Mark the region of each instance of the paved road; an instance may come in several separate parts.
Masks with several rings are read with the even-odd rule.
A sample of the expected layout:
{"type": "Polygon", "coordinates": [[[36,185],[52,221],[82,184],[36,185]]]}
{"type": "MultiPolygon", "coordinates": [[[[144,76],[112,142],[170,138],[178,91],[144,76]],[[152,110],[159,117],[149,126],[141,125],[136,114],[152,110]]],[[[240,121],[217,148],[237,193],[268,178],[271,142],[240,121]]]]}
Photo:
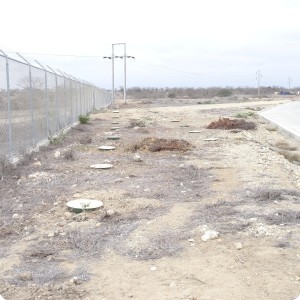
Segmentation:
{"type": "Polygon", "coordinates": [[[259,114],[266,119],[275,124],[284,130],[300,139],[300,100],[297,101],[293,101],[276,106],[262,111],[259,114]]]}

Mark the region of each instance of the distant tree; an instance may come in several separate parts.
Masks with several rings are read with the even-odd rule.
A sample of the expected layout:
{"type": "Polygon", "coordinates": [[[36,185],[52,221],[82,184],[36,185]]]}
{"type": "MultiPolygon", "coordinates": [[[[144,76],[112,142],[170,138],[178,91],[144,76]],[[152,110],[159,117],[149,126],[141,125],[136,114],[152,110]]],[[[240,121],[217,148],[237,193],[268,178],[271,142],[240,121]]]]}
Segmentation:
{"type": "Polygon", "coordinates": [[[217,92],[217,96],[222,97],[227,97],[232,95],[232,90],[228,89],[222,89],[217,92]]]}

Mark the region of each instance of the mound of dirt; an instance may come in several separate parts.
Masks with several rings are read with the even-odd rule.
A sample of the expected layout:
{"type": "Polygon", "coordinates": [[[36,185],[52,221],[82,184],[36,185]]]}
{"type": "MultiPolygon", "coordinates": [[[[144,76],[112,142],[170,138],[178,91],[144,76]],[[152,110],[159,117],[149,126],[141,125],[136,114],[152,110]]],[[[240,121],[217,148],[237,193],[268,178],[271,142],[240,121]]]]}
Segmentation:
{"type": "Polygon", "coordinates": [[[166,151],[187,151],[191,149],[192,145],[188,142],[184,140],[172,139],[167,139],[152,137],[148,137],[130,147],[130,150],[133,151],[141,150],[153,152],[166,151]]]}
{"type": "Polygon", "coordinates": [[[221,118],[217,121],[212,122],[205,128],[210,129],[220,129],[229,130],[234,129],[251,130],[255,130],[257,127],[255,123],[253,122],[246,121],[242,119],[233,119],[225,118],[221,118]]]}

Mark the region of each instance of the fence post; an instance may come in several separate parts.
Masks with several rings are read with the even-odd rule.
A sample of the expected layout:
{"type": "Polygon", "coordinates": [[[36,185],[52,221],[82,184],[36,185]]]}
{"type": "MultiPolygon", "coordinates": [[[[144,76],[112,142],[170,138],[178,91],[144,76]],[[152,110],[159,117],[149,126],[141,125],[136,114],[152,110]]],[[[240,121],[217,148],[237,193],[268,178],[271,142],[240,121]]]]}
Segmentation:
{"type": "Polygon", "coordinates": [[[9,67],[9,60],[7,54],[0,50],[1,54],[2,52],[5,57],[6,61],[6,81],[7,89],[6,93],[7,99],[7,104],[8,122],[8,131],[9,149],[8,148],[9,155],[9,160],[12,160],[13,153],[12,134],[12,116],[11,107],[10,90],[10,86],[9,67]]]}
{"type": "Polygon", "coordinates": [[[31,65],[29,61],[25,59],[22,55],[17,52],[16,52],[18,56],[19,56],[28,64],[29,70],[29,90],[30,88],[29,95],[30,104],[31,116],[32,124],[31,128],[32,142],[32,146],[36,145],[35,144],[35,127],[34,114],[33,109],[34,111],[33,102],[33,95],[32,84],[32,80],[31,65]]]}
{"type": "Polygon", "coordinates": [[[62,72],[58,69],[57,69],[62,76],[63,76],[64,80],[64,115],[65,123],[65,127],[67,126],[67,122],[66,111],[67,110],[66,105],[67,107],[66,100],[67,102],[66,95],[66,79],[64,73],[62,72]]]}
{"type": "Polygon", "coordinates": [[[78,91],[77,87],[78,79],[77,80],[74,76],[70,75],[69,74],[69,78],[70,76],[74,84],[75,88],[75,94],[76,92],[75,97],[75,122],[77,122],[79,114],[78,116],[78,91]]]}
{"type": "Polygon", "coordinates": [[[54,73],[55,77],[55,93],[56,109],[56,130],[58,131],[60,129],[59,122],[59,112],[58,97],[57,92],[58,94],[58,89],[57,74],[51,67],[47,65],[48,68],[54,73]]]}
{"type": "Polygon", "coordinates": [[[49,137],[49,107],[48,90],[47,73],[47,71],[43,65],[36,60],[35,60],[38,64],[45,72],[45,84],[46,100],[46,136],[49,137]]]}

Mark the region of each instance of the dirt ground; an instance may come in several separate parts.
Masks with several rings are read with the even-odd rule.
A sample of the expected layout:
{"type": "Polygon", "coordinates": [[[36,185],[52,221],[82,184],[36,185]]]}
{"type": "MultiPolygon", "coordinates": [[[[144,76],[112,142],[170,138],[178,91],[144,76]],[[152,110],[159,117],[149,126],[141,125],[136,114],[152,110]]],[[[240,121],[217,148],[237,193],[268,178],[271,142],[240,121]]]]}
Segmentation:
{"type": "Polygon", "coordinates": [[[111,300],[118,299],[261,300],[294,300],[300,293],[300,145],[257,116],[257,110],[285,101],[281,99],[212,104],[195,100],[169,100],[162,101],[152,100],[129,101],[93,114],[89,123],[72,128],[71,132],[51,139],[50,145],[26,158],[23,164],[11,169],[2,164],[2,178],[0,182],[0,294],[6,300],[58,299],[111,300]],[[240,130],[206,129],[208,125],[221,117],[232,118],[243,117],[246,122],[254,122],[258,128],[252,130],[240,130]],[[101,200],[105,205],[98,210],[75,213],[66,208],[67,201],[80,198],[101,200]],[[112,169],[99,170],[90,168],[92,164],[112,163],[112,169]],[[105,151],[97,149],[102,145],[115,145],[115,150],[105,151]],[[203,235],[212,231],[214,235],[205,242],[203,235]],[[110,140],[116,134],[120,139],[110,140]]]}

